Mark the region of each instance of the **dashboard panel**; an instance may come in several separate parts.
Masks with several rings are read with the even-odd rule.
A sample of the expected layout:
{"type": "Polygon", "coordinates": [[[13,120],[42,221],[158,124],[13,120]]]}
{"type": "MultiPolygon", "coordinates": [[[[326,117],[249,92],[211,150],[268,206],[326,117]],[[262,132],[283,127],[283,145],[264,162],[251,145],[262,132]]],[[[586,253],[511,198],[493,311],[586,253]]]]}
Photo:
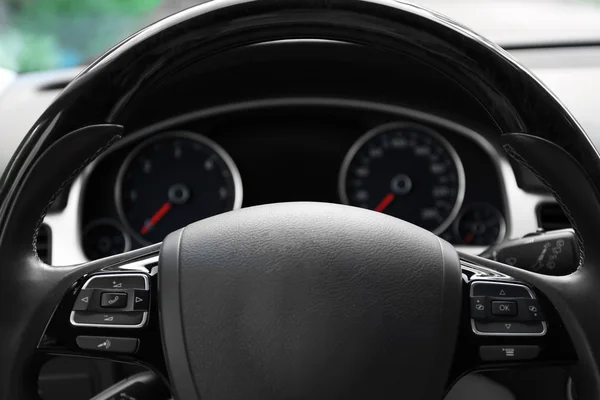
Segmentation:
{"type": "MultiPolygon", "coordinates": [[[[52,206],[44,221],[51,235],[50,247],[52,265],[68,265],[88,261],[82,247],[102,243],[100,256],[139,246],[123,226],[115,201],[115,184],[119,170],[128,156],[145,141],[171,131],[185,131],[213,141],[224,149],[240,171],[243,193],[241,206],[246,207],[273,201],[312,200],[342,202],[339,186],[339,175],[346,154],[356,142],[370,130],[389,123],[416,123],[434,130],[448,140],[459,155],[465,171],[465,196],[459,212],[442,235],[463,251],[479,254],[488,247],[478,242],[489,243],[497,233],[506,239],[519,238],[540,228],[540,206],[556,201],[534,177],[519,165],[510,161],[500,146],[498,129],[469,93],[426,64],[402,55],[393,56],[375,49],[327,41],[294,41],[252,46],[216,56],[200,67],[192,64],[180,74],[170,77],[134,102],[120,121],[126,129],[124,138],[81,174],[52,206]],[[491,234],[468,236],[481,230],[480,220],[487,220],[491,234]]],[[[532,68],[573,110],[593,138],[597,139],[597,123],[591,102],[598,73],[598,49],[591,48],[520,50],[512,53],[532,68]]],[[[3,131],[18,133],[7,136],[0,156],[0,164],[5,165],[24,133],[52,99],[81,69],[24,75],[6,90],[0,100],[0,124],[3,131]]],[[[108,123],[105,115],[98,115],[97,123],[108,123]]],[[[64,126],[65,131],[81,128],[74,124],[64,126]]]]}
{"type": "Polygon", "coordinates": [[[398,175],[412,180],[410,190],[404,194],[397,191],[394,206],[382,211],[422,225],[457,245],[485,246],[503,239],[507,231],[507,213],[505,187],[498,159],[497,145],[483,135],[448,120],[414,110],[377,103],[342,99],[298,99],[251,101],[196,111],[166,120],[129,134],[87,169],[83,181],[80,226],[82,246],[88,259],[108,255],[162,240],[166,233],[196,220],[236,208],[286,201],[314,201],[349,204],[376,209],[381,201],[356,202],[356,196],[365,196],[366,189],[375,185],[374,199],[398,183],[398,175]],[[404,128],[407,135],[403,149],[393,145],[403,145],[398,139],[389,141],[385,167],[394,173],[383,177],[380,167],[376,167],[378,146],[365,149],[373,174],[361,177],[362,189],[348,196],[344,175],[349,167],[356,170],[351,161],[361,155],[356,146],[382,128],[397,137],[404,128]],[[123,212],[123,186],[140,198],[128,213],[123,212]],[[453,175],[455,184],[441,182],[427,183],[427,179],[451,179],[453,175]],[[437,168],[461,171],[437,175],[431,173],[437,168]],[[183,167],[174,167],[178,155],[188,161],[183,167]],[[205,149],[203,153],[194,154],[194,146],[205,149]],[[126,172],[136,158],[134,172],[126,172]],[[179,187],[179,198],[169,193],[179,187]],[[206,175],[208,165],[215,176],[206,175]],[[177,204],[184,197],[187,202],[177,204]],[[232,176],[239,180],[236,185],[232,176]],[[169,138],[178,140],[165,142],[169,138]]]}

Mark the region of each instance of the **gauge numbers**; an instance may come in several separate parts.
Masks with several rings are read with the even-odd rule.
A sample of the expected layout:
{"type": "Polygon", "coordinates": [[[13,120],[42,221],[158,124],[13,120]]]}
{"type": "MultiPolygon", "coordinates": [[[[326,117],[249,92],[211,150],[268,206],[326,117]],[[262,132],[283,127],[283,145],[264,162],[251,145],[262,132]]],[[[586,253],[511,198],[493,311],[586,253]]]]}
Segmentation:
{"type": "Polygon", "coordinates": [[[345,159],[340,176],[340,197],[344,203],[370,209],[391,215],[420,226],[437,234],[443,232],[451,223],[456,216],[463,200],[465,188],[465,178],[462,164],[456,152],[447,140],[434,130],[421,125],[409,123],[396,123],[378,127],[361,137],[352,147],[345,159]]]}
{"type": "Polygon", "coordinates": [[[143,244],[156,243],[162,241],[166,235],[191,223],[221,213],[241,207],[242,195],[241,180],[236,166],[226,152],[214,142],[203,136],[188,132],[168,132],[143,142],[128,156],[118,174],[115,193],[118,212],[133,237],[143,244]]]}

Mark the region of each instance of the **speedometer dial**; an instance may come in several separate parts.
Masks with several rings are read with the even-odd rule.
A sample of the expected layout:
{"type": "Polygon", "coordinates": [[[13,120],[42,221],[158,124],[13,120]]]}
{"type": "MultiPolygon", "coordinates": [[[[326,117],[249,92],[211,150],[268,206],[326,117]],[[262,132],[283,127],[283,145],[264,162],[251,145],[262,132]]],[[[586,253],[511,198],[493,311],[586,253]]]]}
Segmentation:
{"type": "Polygon", "coordinates": [[[124,223],[132,235],[142,244],[161,242],[167,234],[194,222],[241,206],[242,196],[241,180],[236,166],[224,150],[206,137],[188,132],[173,132],[160,135],[142,143],[128,156],[118,174],[115,193],[118,212],[124,223]]]}
{"type": "Polygon", "coordinates": [[[418,124],[397,123],[381,126],[367,133],[355,143],[345,158],[340,175],[340,195],[343,203],[370,209],[397,217],[420,226],[437,234],[443,232],[451,223],[458,213],[464,196],[465,180],[462,164],[456,152],[447,140],[434,130],[418,124]]]}

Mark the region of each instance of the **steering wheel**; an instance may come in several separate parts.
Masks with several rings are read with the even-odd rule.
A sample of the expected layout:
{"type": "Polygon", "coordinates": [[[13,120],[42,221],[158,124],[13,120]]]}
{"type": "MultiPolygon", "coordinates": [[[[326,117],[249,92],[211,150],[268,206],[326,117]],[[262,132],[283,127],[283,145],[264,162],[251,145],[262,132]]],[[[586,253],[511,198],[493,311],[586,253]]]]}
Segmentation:
{"type": "Polygon", "coordinates": [[[600,247],[594,246],[600,225],[600,158],[586,134],[560,102],[532,75],[500,48],[447,18],[417,6],[386,0],[219,0],[203,4],[164,19],[125,40],[94,62],[63,91],[30,131],[4,172],[0,193],[0,321],[0,399],[37,399],[36,375],[45,356],[58,354],[101,358],[141,364],[160,374],[178,399],[260,399],[388,398],[439,399],[465,372],[556,363],[569,367],[581,399],[600,399],[600,247]],[[412,224],[373,211],[324,203],[281,203],[248,208],[219,215],[190,225],[167,236],[163,243],[68,268],[45,265],[36,255],[36,234],[55,195],[127,130],[127,115],[149,89],[194,63],[196,67],[220,52],[253,44],[288,39],[322,39],[372,46],[398,56],[419,58],[463,86],[490,114],[507,153],[532,171],[554,195],[571,222],[579,244],[579,268],[568,276],[545,276],[456,251],[449,243],[412,224]]]}

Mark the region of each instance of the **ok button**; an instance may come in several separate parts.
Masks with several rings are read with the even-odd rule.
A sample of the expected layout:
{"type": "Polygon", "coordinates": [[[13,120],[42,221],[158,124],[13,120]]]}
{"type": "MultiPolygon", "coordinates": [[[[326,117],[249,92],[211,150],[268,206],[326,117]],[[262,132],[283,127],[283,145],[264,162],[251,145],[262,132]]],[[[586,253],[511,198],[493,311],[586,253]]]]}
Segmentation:
{"type": "Polygon", "coordinates": [[[510,301],[492,301],[492,314],[499,316],[515,316],[518,314],[516,302],[510,301]]]}

